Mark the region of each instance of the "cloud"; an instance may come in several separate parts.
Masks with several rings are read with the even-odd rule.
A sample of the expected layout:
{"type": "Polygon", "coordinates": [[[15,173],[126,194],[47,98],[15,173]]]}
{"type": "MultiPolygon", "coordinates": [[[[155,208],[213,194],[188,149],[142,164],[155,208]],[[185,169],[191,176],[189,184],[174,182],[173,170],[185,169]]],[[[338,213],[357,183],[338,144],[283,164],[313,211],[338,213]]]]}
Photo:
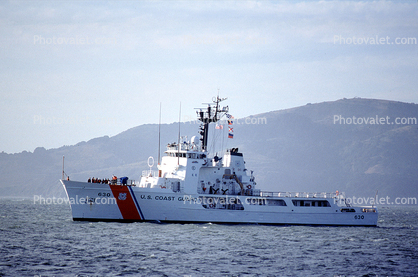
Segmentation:
{"type": "Polygon", "coordinates": [[[27,2],[0,2],[0,43],[1,51],[0,92],[4,101],[0,103],[0,109],[15,105],[16,110],[10,109],[4,120],[10,123],[1,141],[5,149],[30,150],[38,146],[53,147],[89,139],[95,135],[111,134],[99,126],[56,126],[54,145],[43,145],[35,127],[21,118],[32,118],[36,111],[49,111],[49,115],[75,112],[91,116],[92,105],[100,112],[108,113],[115,106],[119,107],[114,115],[120,124],[112,128],[112,134],[143,123],[155,122],[157,117],[151,117],[161,102],[167,101],[167,115],[177,118],[178,102],[182,101],[184,109],[193,108],[211,94],[216,94],[218,87],[231,101],[230,106],[237,106],[242,116],[273,110],[346,97],[388,98],[417,103],[417,97],[413,92],[417,85],[413,72],[417,63],[416,50],[418,45],[412,44],[360,45],[335,43],[335,35],[350,39],[355,38],[391,37],[391,42],[397,38],[418,38],[417,3],[402,1],[297,1],[125,1],[103,2],[55,1],[27,2]],[[10,138],[17,129],[29,138],[25,142],[14,143],[10,138]],[[69,128],[67,136],[59,135],[64,128],[69,128]]]}

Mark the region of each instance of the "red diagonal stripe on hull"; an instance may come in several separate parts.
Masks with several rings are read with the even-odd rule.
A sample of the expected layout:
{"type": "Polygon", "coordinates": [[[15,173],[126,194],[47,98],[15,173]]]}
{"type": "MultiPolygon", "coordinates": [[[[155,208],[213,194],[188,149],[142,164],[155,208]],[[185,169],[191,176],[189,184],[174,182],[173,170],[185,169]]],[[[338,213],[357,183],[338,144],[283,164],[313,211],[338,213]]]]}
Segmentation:
{"type": "Polygon", "coordinates": [[[109,185],[112,191],[113,195],[116,200],[117,204],[122,215],[123,219],[130,220],[142,220],[131,195],[127,186],[113,185],[109,185]]]}

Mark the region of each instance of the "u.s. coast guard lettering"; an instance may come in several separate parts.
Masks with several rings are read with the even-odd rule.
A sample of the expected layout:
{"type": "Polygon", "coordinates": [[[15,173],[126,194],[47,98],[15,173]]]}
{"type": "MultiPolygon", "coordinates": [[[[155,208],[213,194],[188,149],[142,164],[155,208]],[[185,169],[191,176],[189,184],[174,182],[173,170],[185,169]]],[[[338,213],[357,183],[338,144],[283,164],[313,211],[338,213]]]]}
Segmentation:
{"type": "Polygon", "coordinates": [[[160,196],[158,195],[153,199],[158,200],[173,201],[175,200],[175,196],[160,196]]]}
{"type": "MultiPolygon", "coordinates": [[[[174,196],[167,196],[157,195],[153,197],[150,195],[140,195],[140,199],[155,200],[172,201],[174,201],[176,197],[174,196]]],[[[182,199],[181,201],[183,201],[182,199]]]]}

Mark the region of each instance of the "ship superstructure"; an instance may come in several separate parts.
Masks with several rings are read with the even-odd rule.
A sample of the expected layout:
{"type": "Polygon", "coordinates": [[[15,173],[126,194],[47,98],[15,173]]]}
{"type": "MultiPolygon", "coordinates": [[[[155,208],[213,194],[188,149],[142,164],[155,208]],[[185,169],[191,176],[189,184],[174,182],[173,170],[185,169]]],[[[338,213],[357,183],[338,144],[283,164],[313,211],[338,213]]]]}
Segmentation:
{"type": "Polygon", "coordinates": [[[377,226],[378,213],[375,207],[352,207],[344,201],[344,195],[336,193],[264,192],[257,188],[254,175],[246,169],[243,154],[236,148],[227,149],[222,157],[208,153],[208,143],[209,127],[211,123],[216,123],[230,111],[228,107],[220,107],[221,98],[215,97],[208,107],[197,111],[198,119],[201,123],[199,130],[200,138],[194,136],[189,140],[185,137],[180,137],[177,143],[168,144],[165,153],[157,167],[157,171],[153,171],[149,160],[150,169],[143,172],[139,183],[130,182],[125,179],[117,180],[108,184],[81,182],[62,180],[71,204],[73,220],[106,221],[129,221],[191,222],[288,224],[377,226]]]}

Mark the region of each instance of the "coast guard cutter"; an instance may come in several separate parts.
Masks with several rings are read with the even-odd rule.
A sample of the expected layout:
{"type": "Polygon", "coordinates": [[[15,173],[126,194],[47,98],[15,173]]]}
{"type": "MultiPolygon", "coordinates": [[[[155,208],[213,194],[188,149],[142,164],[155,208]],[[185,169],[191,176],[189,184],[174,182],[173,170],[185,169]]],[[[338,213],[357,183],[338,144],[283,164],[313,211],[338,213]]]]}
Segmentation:
{"type": "Polygon", "coordinates": [[[224,100],[216,96],[206,108],[196,111],[200,124],[200,138],[193,137],[188,141],[183,139],[168,145],[157,171],[149,170],[143,171],[140,182],[134,182],[125,178],[102,183],[61,180],[70,201],[73,221],[115,221],[128,222],[141,221],[174,222],[182,223],[189,222],[284,224],[372,226],[377,226],[378,213],[376,207],[354,207],[344,201],[343,195],[336,193],[276,192],[265,192],[258,189],[253,174],[246,169],[243,154],[236,148],[227,149],[222,157],[209,153],[207,148],[210,123],[216,123],[228,115],[229,107],[220,107],[220,102],[224,100]]]}

